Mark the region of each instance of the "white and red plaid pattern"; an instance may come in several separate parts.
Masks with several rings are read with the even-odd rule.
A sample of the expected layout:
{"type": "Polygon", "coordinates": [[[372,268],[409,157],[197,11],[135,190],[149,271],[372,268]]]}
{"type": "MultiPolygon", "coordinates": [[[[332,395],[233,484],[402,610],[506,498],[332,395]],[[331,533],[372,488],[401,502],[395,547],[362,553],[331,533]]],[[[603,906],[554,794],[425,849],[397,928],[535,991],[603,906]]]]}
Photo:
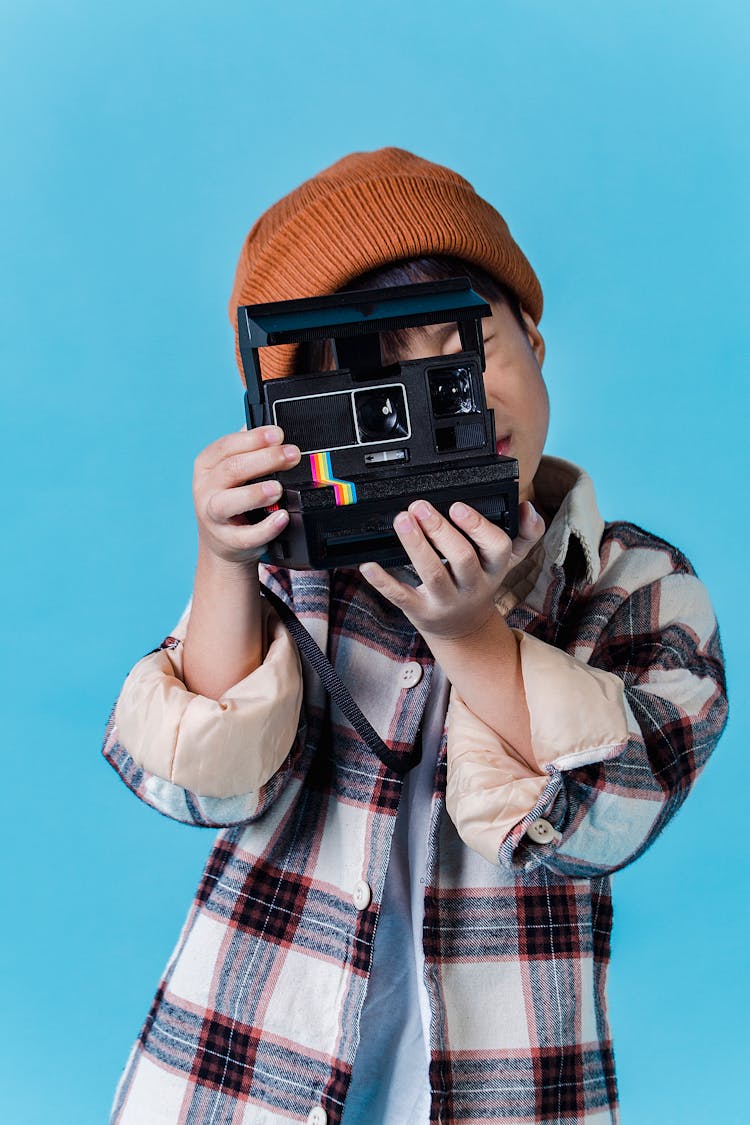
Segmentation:
{"type": "MultiPolygon", "coordinates": [[[[683,554],[630,523],[601,524],[588,478],[581,473],[545,537],[544,563],[529,595],[508,614],[508,623],[589,664],[618,674],[624,684],[630,734],[616,754],[577,768],[549,768],[549,781],[536,807],[503,839],[495,866],[464,844],[445,810],[446,735],[439,752],[432,807],[423,937],[431,1012],[431,1122],[607,1124],[617,1121],[617,1091],[605,993],[612,918],[609,875],[644,853],[679,808],[721,734],[727,711],[722,651],[708,596],[683,554]],[[538,816],[549,820],[559,834],[549,843],[536,843],[524,830],[538,816]]],[[[322,1107],[329,1125],[340,1122],[355,1052],[401,781],[368,750],[306,672],[304,704],[296,743],[280,770],[257,793],[205,799],[143,770],[120,744],[111,718],[103,752],[128,786],[145,802],[182,822],[221,827],[189,916],[118,1088],[111,1122],[132,1125],[266,1125],[307,1120],[313,1107],[322,1107]],[[358,910],[351,892],[360,879],[372,887],[372,902],[358,910]]],[[[431,654],[407,620],[352,571],[291,573],[269,568],[263,578],[309,626],[379,733],[394,750],[408,754],[422,717],[432,674],[431,654]],[[406,661],[419,661],[425,672],[415,687],[405,687],[398,673],[406,661]]]]}

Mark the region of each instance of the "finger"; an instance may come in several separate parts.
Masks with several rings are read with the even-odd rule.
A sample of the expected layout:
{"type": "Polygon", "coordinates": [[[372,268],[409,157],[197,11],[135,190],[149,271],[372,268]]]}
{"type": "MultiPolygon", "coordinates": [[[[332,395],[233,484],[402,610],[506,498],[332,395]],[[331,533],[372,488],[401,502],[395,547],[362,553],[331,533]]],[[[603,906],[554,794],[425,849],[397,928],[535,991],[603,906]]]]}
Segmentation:
{"type": "Polygon", "coordinates": [[[503,529],[494,524],[475,509],[460,502],[452,505],[449,511],[450,517],[460,529],[470,540],[478,556],[482,568],[489,576],[497,576],[507,571],[512,564],[512,543],[503,529]]]}
{"type": "Polygon", "coordinates": [[[257,427],[251,430],[243,430],[222,436],[207,446],[201,451],[196,459],[196,465],[205,470],[210,470],[229,457],[263,448],[269,445],[280,445],[283,441],[284,436],[281,428],[274,425],[257,427]]]}
{"type": "Polygon", "coordinates": [[[234,551],[247,551],[264,549],[270,541],[280,534],[288,522],[289,515],[286,510],[282,509],[270,514],[262,520],[253,524],[249,523],[227,524],[221,530],[221,541],[234,551]]]}
{"type": "Polygon", "coordinates": [[[269,480],[217,491],[211,495],[206,505],[206,514],[212,520],[219,523],[226,522],[247,512],[254,511],[278,502],[282,494],[282,485],[277,480],[269,480]]]}
{"type": "Polygon", "coordinates": [[[525,537],[532,538],[537,541],[539,537],[539,531],[545,532],[546,528],[544,520],[530,501],[523,501],[519,507],[519,529],[523,534],[525,529],[525,537]]]}
{"type": "Polygon", "coordinates": [[[360,565],[358,569],[367,582],[386,598],[408,615],[408,610],[414,606],[414,590],[398,580],[377,563],[368,562],[360,565]]]}
{"type": "MultiPolygon", "coordinates": [[[[464,588],[471,587],[482,574],[482,562],[472,542],[446,519],[430,504],[424,500],[418,500],[409,505],[409,513],[418,520],[419,526],[435,549],[448,562],[453,582],[464,588]]],[[[441,568],[444,578],[449,579],[448,573],[441,563],[441,568]]]]}
{"type": "Polygon", "coordinates": [[[477,546],[484,568],[490,573],[500,573],[503,569],[510,570],[525,557],[544,532],[544,524],[529,502],[523,502],[519,509],[519,534],[512,542],[505,532],[475,510],[462,503],[452,504],[449,515],[477,546]]]}
{"type": "Polygon", "coordinates": [[[229,488],[256,480],[290,468],[299,462],[301,456],[299,448],[294,445],[275,445],[247,452],[242,452],[231,455],[215,467],[215,477],[223,487],[229,488]]]}
{"type": "Polygon", "coordinates": [[[531,502],[525,500],[519,507],[519,534],[513,541],[513,558],[518,561],[525,558],[538,541],[544,536],[546,529],[544,521],[538,513],[531,502]]]}
{"type": "MultiPolygon", "coordinates": [[[[399,513],[394,520],[393,526],[398,537],[426,590],[438,597],[442,594],[447,594],[453,585],[451,574],[446,568],[435,548],[426,536],[421,524],[412,512],[414,505],[410,505],[409,511],[399,513]]],[[[459,538],[463,537],[453,529],[453,534],[459,538]]],[[[457,545],[453,542],[454,552],[457,545]]]]}

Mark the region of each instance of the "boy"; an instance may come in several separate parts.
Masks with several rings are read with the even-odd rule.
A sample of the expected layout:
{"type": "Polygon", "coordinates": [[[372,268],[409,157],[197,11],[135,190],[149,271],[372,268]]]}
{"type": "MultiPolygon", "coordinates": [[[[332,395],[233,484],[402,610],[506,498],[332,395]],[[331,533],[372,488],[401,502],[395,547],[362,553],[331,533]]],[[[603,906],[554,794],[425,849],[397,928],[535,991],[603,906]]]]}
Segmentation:
{"type": "MultiPolygon", "coordinates": [[[[609,875],[644,852],[678,808],[724,728],[726,697],[719,637],[708,595],[678,550],[631,524],[604,524],[588,476],[571,463],[542,456],[548,421],[539,283],[501,217],[457,174],[395,148],[346,157],[285,197],[256,222],[242,250],[229,312],[244,304],[466,273],[493,310],[484,322],[487,402],[495,411],[498,451],[519,459],[520,527],[514,542],[465,505],[453,505],[448,522],[419,497],[393,523],[412,565],[387,571],[374,564],[328,572],[292,572],[256,563],[285,516],[248,524],[243,513],[274,502],[280,491],[265,478],[301,456],[275,427],[227,435],[199,454],[193,479],[200,548],[192,602],[171,637],[136,665],[126,681],[107,731],[104,754],[143,800],[180,821],[222,827],[189,916],[117,1092],[113,1122],[384,1122],[616,1122],[618,1097],[605,1003],[611,921],[609,875]],[[262,584],[284,599],[308,628],[392,753],[385,766],[331,703],[260,592],[262,584]]],[[[394,356],[448,354],[457,348],[449,325],[396,335],[394,356]]],[[[292,349],[263,358],[265,378],[316,368],[311,357],[292,349]]]]}

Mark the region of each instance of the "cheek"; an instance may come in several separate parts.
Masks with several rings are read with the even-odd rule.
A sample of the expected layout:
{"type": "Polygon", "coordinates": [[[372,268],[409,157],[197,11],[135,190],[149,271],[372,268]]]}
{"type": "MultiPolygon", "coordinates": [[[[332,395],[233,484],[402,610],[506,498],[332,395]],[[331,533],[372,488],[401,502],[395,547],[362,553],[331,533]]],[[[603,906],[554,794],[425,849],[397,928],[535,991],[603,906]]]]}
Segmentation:
{"type": "Polygon", "coordinates": [[[533,463],[531,470],[533,476],[543,453],[547,438],[549,426],[549,400],[544,385],[537,389],[533,402],[529,402],[526,416],[528,420],[527,439],[527,455],[533,463]]]}
{"type": "Polygon", "coordinates": [[[501,373],[485,373],[485,390],[489,406],[494,407],[499,414],[527,431],[541,432],[546,435],[549,422],[549,400],[546,385],[538,367],[526,363],[518,370],[501,373]]]}
{"type": "Polygon", "coordinates": [[[536,402],[535,413],[538,420],[539,429],[542,434],[542,442],[546,439],[549,424],[550,414],[550,405],[548,391],[545,383],[540,373],[537,379],[537,385],[535,393],[536,402]]]}

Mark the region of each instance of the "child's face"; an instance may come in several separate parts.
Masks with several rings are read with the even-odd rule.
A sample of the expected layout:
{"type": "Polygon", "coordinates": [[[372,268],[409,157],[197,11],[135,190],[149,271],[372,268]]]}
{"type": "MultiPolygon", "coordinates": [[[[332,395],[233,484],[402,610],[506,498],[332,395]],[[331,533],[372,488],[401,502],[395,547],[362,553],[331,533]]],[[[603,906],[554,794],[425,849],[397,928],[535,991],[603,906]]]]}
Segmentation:
{"type": "MultiPolygon", "coordinates": [[[[498,453],[516,458],[519,464],[519,501],[534,499],[533,482],[543,451],[549,425],[549,399],[541,371],[545,352],[544,341],[531,316],[524,311],[523,316],[526,327],[524,332],[506,304],[490,302],[494,315],[482,319],[486,361],[484,381],[488,406],[494,410],[498,453]]],[[[413,334],[399,355],[403,359],[425,358],[432,355],[450,354],[461,350],[458,329],[453,325],[427,326],[413,334]]]]}

